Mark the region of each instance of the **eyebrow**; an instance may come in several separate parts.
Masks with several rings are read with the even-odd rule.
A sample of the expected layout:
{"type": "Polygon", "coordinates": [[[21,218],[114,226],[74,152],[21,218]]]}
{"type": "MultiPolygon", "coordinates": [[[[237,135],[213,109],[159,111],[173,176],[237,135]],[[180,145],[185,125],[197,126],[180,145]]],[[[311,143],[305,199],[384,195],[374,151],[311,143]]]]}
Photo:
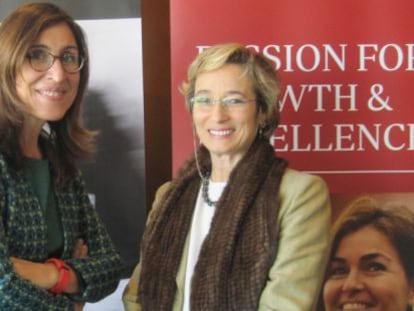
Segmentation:
{"type": "MultiPolygon", "coordinates": [[[[30,49],[37,48],[41,48],[49,50],[50,50],[52,49],[48,46],[43,44],[35,44],[31,46],[30,45],[30,49]]],[[[66,46],[61,49],[62,51],[72,49],[79,50],[77,46],[72,45],[68,45],[66,46]]]]}
{"type": "Polygon", "coordinates": [[[225,93],[228,95],[237,95],[246,96],[243,92],[235,90],[231,91],[225,93]]]}
{"type": "Polygon", "coordinates": [[[340,257],[334,257],[331,259],[331,263],[345,263],[346,261],[344,258],[340,257]]]}
{"type": "MultiPolygon", "coordinates": [[[[223,96],[236,95],[240,95],[245,97],[246,95],[241,91],[234,90],[231,90],[224,93],[226,94],[223,96]]],[[[200,94],[208,94],[213,93],[209,90],[202,89],[195,92],[195,95],[200,94]]]]}
{"type": "MultiPolygon", "coordinates": [[[[368,261],[373,260],[379,258],[383,258],[387,261],[389,262],[390,261],[389,257],[383,254],[379,253],[371,253],[364,255],[358,260],[364,262],[364,261],[368,261]]],[[[340,257],[334,256],[331,261],[331,262],[340,263],[346,263],[346,259],[342,257],[340,257]]]]}
{"type": "Polygon", "coordinates": [[[390,259],[387,255],[380,253],[372,253],[362,256],[361,260],[363,261],[367,261],[375,259],[382,258],[388,262],[390,261],[390,259]]]}

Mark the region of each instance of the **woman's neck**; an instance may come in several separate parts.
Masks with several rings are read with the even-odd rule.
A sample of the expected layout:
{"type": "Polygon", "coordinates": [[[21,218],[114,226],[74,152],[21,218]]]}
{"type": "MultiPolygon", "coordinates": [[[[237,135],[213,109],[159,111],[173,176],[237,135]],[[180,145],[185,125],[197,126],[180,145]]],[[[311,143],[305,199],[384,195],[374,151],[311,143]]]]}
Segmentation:
{"type": "Polygon", "coordinates": [[[215,182],[226,182],[229,178],[232,171],[243,157],[243,154],[232,155],[234,156],[224,154],[220,155],[210,153],[211,162],[212,170],[210,176],[211,180],[215,182]]]}
{"type": "Polygon", "coordinates": [[[42,154],[41,149],[39,145],[39,138],[41,127],[37,126],[29,126],[26,122],[23,126],[20,136],[20,145],[23,155],[30,158],[38,159],[42,159],[42,154]]]}

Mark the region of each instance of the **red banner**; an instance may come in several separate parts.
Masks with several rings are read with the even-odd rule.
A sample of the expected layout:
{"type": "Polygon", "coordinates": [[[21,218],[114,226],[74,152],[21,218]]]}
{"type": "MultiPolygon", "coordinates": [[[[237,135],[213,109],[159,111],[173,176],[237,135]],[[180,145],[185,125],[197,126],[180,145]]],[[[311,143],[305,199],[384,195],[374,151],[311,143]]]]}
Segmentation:
{"type": "Polygon", "coordinates": [[[184,107],[184,99],[176,87],[186,78],[186,69],[196,54],[212,44],[227,42],[239,42],[264,54],[280,72],[284,86],[280,97],[281,124],[274,134],[272,140],[276,153],[289,160],[291,167],[319,174],[327,181],[332,192],[412,192],[414,188],[414,112],[411,106],[414,75],[413,1],[360,0],[342,1],[323,0],[313,1],[298,0],[288,1],[264,0],[255,2],[244,0],[217,1],[175,0],[171,2],[172,85],[173,165],[175,172],[193,149],[193,142],[190,117],[184,107]]]}

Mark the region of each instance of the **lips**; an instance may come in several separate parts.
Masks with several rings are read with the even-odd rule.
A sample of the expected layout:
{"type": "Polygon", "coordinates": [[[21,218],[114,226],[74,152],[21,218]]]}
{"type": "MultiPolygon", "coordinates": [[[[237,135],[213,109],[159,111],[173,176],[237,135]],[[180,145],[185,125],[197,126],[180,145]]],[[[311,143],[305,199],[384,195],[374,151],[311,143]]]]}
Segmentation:
{"type": "Polygon", "coordinates": [[[348,302],[343,304],[342,304],[340,309],[346,311],[350,310],[355,311],[362,310],[366,310],[373,305],[363,302],[348,302]]]}
{"type": "Polygon", "coordinates": [[[211,135],[218,136],[225,136],[229,135],[234,131],[232,130],[210,130],[208,131],[211,135]]]}
{"type": "Polygon", "coordinates": [[[36,91],[43,99],[53,101],[53,102],[60,101],[64,99],[67,93],[67,89],[63,87],[57,86],[59,87],[53,87],[37,88],[36,91]]]}
{"type": "Polygon", "coordinates": [[[62,96],[65,92],[62,90],[38,90],[39,93],[44,96],[53,97],[57,97],[62,96]]]}

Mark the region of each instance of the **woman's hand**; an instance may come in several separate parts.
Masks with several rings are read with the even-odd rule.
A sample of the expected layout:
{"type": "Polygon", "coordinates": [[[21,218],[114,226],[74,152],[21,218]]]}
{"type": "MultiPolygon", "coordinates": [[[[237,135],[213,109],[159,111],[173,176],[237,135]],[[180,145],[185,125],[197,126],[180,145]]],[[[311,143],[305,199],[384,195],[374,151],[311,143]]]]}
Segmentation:
{"type": "MultiPolygon", "coordinates": [[[[59,278],[59,272],[53,263],[39,263],[26,260],[15,257],[10,257],[14,273],[23,279],[27,280],[44,289],[49,289],[57,283],[59,278]]],[[[88,254],[88,246],[82,238],[76,240],[73,253],[73,258],[87,258],[88,254]]],[[[70,293],[76,293],[80,291],[78,279],[74,271],[70,268],[70,273],[71,275],[69,284],[65,292],[70,293]]]]}
{"type": "MultiPolygon", "coordinates": [[[[87,245],[83,239],[81,238],[80,238],[76,240],[72,254],[72,258],[79,259],[88,257],[88,249],[87,245]]],[[[75,294],[80,292],[81,290],[80,284],[76,274],[71,268],[70,271],[71,275],[69,283],[66,289],[65,290],[66,293],[75,294]]]]}
{"type": "Polygon", "coordinates": [[[82,311],[85,303],[78,302],[74,304],[74,311],[82,311]]]}
{"type": "MultiPolygon", "coordinates": [[[[88,256],[88,247],[84,240],[82,238],[78,238],[75,244],[74,250],[72,254],[72,258],[78,259],[83,258],[87,258],[88,256]]],[[[82,311],[85,303],[83,302],[76,302],[74,305],[74,311],[82,311]]]]}
{"type": "Polygon", "coordinates": [[[77,259],[83,258],[87,258],[88,256],[88,247],[84,240],[81,238],[80,238],[76,240],[74,248],[72,255],[72,258],[77,259]]]}
{"type": "Polygon", "coordinates": [[[20,277],[23,279],[28,280],[40,287],[44,289],[48,289],[54,286],[58,280],[59,276],[59,272],[53,264],[49,263],[38,263],[14,257],[9,257],[13,267],[13,271],[20,277]]]}

